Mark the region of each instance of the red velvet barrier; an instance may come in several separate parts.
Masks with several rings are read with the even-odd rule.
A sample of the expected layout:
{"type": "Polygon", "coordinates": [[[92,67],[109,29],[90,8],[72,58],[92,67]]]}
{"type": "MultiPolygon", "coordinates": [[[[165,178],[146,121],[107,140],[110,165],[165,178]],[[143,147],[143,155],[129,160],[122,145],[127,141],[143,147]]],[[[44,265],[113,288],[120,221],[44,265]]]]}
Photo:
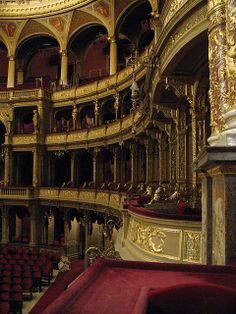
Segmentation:
{"type": "Polygon", "coordinates": [[[83,314],[142,314],[146,313],[146,309],[148,301],[148,291],[155,290],[160,292],[172,287],[176,286],[176,284],[194,286],[199,285],[203,286],[216,285],[222,288],[228,288],[232,290],[236,293],[236,267],[222,267],[216,266],[210,267],[197,265],[169,264],[104,260],[99,259],[91,267],[78,278],[50,305],[46,309],[43,313],[48,314],[59,314],[63,313],[70,314],[78,313],[83,314]]]}
{"type": "Polygon", "coordinates": [[[236,290],[223,287],[218,285],[199,284],[188,285],[179,285],[161,290],[151,290],[147,295],[147,314],[186,314],[195,314],[199,313],[214,314],[235,314],[236,310],[236,290]]]}

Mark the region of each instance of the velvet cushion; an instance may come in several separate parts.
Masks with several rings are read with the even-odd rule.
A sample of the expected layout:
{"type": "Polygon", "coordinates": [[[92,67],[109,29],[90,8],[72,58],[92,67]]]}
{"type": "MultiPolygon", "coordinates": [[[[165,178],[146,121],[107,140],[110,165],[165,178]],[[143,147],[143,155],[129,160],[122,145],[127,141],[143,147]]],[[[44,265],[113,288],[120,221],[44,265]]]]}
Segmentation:
{"type": "Polygon", "coordinates": [[[194,314],[236,314],[236,290],[216,285],[186,284],[184,285],[173,286],[163,290],[153,289],[148,294],[148,306],[146,314],[194,314]]]}

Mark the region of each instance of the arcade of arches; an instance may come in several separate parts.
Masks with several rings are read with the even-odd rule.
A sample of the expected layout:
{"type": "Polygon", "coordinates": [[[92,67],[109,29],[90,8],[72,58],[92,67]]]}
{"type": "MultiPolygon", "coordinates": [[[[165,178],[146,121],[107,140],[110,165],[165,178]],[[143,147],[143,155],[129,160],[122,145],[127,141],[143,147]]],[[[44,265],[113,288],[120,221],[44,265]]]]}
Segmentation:
{"type": "Polygon", "coordinates": [[[236,60],[235,17],[230,13],[235,12],[235,1],[206,0],[140,0],[98,0],[94,1],[71,1],[71,6],[61,7],[54,13],[52,8],[47,12],[36,0],[29,18],[24,1],[14,5],[9,1],[0,5],[0,203],[1,214],[0,235],[2,244],[21,244],[34,247],[49,246],[62,251],[72,257],[83,257],[89,246],[97,246],[105,250],[112,243],[123,259],[216,264],[230,264],[236,256],[236,166],[235,155],[236,137],[235,122],[236,60]],[[17,6],[21,8],[20,16],[14,15],[17,6]]]}

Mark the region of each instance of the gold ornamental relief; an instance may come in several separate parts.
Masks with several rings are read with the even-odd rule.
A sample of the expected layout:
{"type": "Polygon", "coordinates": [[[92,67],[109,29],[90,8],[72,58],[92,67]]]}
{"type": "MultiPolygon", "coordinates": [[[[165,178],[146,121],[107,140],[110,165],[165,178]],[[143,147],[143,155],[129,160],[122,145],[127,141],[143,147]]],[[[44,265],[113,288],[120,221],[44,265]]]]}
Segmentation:
{"type": "Polygon", "coordinates": [[[189,262],[193,262],[200,263],[201,261],[201,232],[188,231],[184,231],[184,255],[183,260],[189,262]]]}
{"type": "Polygon", "coordinates": [[[165,242],[166,234],[155,227],[147,225],[143,225],[133,220],[132,219],[130,229],[128,236],[130,237],[131,241],[142,247],[144,249],[152,253],[164,253],[164,249],[163,247],[165,242]]]}
{"type": "Polygon", "coordinates": [[[216,10],[220,7],[224,6],[225,2],[224,0],[208,0],[208,10],[209,12],[215,9],[216,10]]]}
{"type": "Polygon", "coordinates": [[[218,133],[223,130],[225,126],[225,122],[223,116],[227,107],[227,101],[226,94],[227,90],[226,75],[226,48],[225,31],[223,27],[214,28],[214,31],[210,32],[209,37],[209,59],[210,81],[210,85],[209,96],[211,108],[211,119],[212,133],[214,134],[218,133]]]}
{"type": "Polygon", "coordinates": [[[228,95],[227,93],[228,99],[228,104],[227,111],[234,109],[235,109],[236,105],[235,106],[236,94],[236,0],[229,0],[227,1],[226,10],[226,28],[227,50],[226,62],[227,66],[227,79],[228,95]]]}
{"type": "Polygon", "coordinates": [[[95,198],[95,192],[89,191],[80,191],[79,194],[79,200],[82,201],[89,200],[91,203],[94,202],[95,198]]]}
{"type": "Polygon", "coordinates": [[[128,237],[129,241],[138,247],[142,250],[154,255],[173,260],[181,260],[182,230],[167,228],[163,228],[153,223],[148,223],[144,222],[131,218],[130,221],[127,238],[128,237]]]}

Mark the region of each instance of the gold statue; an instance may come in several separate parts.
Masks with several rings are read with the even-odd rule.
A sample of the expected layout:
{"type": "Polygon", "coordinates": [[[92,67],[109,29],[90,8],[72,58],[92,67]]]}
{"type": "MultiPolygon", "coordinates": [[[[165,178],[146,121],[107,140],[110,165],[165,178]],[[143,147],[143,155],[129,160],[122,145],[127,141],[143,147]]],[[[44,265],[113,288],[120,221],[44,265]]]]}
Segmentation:
{"type": "Polygon", "coordinates": [[[147,204],[150,205],[164,200],[165,195],[164,188],[161,186],[160,186],[155,190],[154,195],[150,202],[147,204]]]}

